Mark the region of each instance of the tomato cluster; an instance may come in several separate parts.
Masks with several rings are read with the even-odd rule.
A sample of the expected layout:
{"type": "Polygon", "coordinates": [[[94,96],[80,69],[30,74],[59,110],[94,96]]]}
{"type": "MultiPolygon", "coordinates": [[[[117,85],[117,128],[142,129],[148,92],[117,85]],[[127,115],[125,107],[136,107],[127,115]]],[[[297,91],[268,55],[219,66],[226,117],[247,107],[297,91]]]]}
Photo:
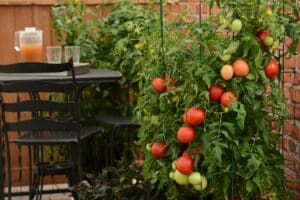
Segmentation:
{"type": "MultiPolygon", "coordinates": [[[[257,31],[256,36],[258,40],[263,48],[269,47],[273,45],[274,45],[274,39],[269,35],[271,35],[269,31],[265,29],[260,29],[262,30],[257,31]]],[[[269,62],[264,68],[265,75],[270,79],[273,79],[278,75],[279,71],[279,67],[278,63],[274,60],[270,60],[269,62]]],[[[275,47],[276,49],[276,44],[275,47]]]]}
{"type": "Polygon", "coordinates": [[[223,80],[228,81],[226,80],[231,80],[234,76],[239,77],[246,77],[249,73],[250,70],[249,67],[248,63],[245,60],[241,59],[236,59],[238,60],[234,61],[232,65],[226,64],[221,68],[220,73],[221,76],[223,80]]]}
{"type": "Polygon", "coordinates": [[[229,106],[233,103],[237,101],[237,97],[235,96],[233,92],[229,91],[227,91],[225,92],[223,87],[220,85],[216,84],[212,84],[209,89],[209,97],[211,102],[220,102],[220,103],[223,108],[227,108],[229,106]]]}

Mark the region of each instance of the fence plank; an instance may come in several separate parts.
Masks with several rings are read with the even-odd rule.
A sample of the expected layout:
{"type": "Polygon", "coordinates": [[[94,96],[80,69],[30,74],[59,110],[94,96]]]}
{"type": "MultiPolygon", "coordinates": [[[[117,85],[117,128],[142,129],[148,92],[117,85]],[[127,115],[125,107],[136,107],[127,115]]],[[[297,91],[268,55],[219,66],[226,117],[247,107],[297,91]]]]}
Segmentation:
{"type": "MultiPolygon", "coordinates": [[[[29,27],[33,26],[32,13],[32,7],[30,6],[15,6],[14,9],[14,31],[24,30],[25,27],[29,27]]],[[[18,52],[14,52],[15,56],[16,54],[16,59],[14,62],[20,61],[20,55],[18,52]]]]}
{"type": "Polygon", "coordinates": [[[39,30],[43,30],[43,53],[44,51],[43,56],[44,54],[43,60],[46,61],[46,56],[45,47],[49,45],[51,45],[51,22],[50,7],[48,6],[34,6],[33,9],[33,18],[34,26],[36,26],[39,30]]]}
{"type": "Polygon", "coordinates": [[[16,56],[14,50],[14,7],[9,6],[7,7],[0,7],[0,25],[1,29],[0,34],[0,63],[10,63],[15,61],[16,60],[16,56]]]}

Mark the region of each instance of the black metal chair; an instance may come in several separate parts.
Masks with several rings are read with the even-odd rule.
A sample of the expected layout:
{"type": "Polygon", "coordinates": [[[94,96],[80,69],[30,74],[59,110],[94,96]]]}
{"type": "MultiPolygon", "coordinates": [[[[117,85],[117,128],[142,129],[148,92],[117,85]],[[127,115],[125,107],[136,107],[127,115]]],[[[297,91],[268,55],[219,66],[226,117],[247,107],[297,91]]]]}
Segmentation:
{"type": "MultiPolygon", "coordinates": [[[[80,125],[79,120],[79,110],[78,103],[79,89],[76,78],[72,61],[61,64],[33,63],[19,63],[7,65],[0,65],[0,73],[13,73],[14,75],[18,73],[42,73],[71,72],[72,77],[69,82],[39,81],[33,81],[29,80],[20,82],[0,82],[2,122],[2,134],[4,138],[8,170],[8,199],[11,199],[12,194],[11,189],[11,161],[10,143],[14,142],[18,145],[23,145],[28,146],[29,152],[29,161],[34,163],[34,171],[31,163],[29,174],[29,199],[34,199],[35,195],[37,200],[42,198],[44,177],[48,175],[67,175],[71,186],[79,182],[81,173],[81,143],[86,138],[102,131],[102,128],[98,126],[91,126],[85,127],[80,125]],[[64,161],[48,161],[44,159],[43,146],[65,145],[66,150],[70,150],[68,158],[64,161]],[[5,100],[5,93],[21,93],[28,94],[28,98],[24,99],[19,98],[17,102],[9,102],[5,100]],[[16,121],[8,121],[7,113],[16,113],[20,116],[23,113],[30,113],[30,117],[16,121]],[[20,136],[12,140],[9,139],[9,132],[18,132],[20,136]]],[[[1,189],[2,193],[4,185],[2,181],[1,189]]],[[[3,176],[2,171],[0,177],[3,181],[3,176]]],[[[4,163],[0,163],[2,168],[4,163]]]]}
{"type": "Polygon", "coordinates": [[[105,157],[105,165],[108,166],[115,164],[116,159],[116,155],[114,147],[116,139],[116,135],[118,134],[122,134],[126,129],[129,129],[135,131],[140,127],[139,123],[133,121],[130,117],[126,116],[116,115],[105,115],[99,114],[95,116],[96,122],[102,126],[106,132],[109,132],[109,141],[105,144],[110,146],[106,148],[105,157]]]}

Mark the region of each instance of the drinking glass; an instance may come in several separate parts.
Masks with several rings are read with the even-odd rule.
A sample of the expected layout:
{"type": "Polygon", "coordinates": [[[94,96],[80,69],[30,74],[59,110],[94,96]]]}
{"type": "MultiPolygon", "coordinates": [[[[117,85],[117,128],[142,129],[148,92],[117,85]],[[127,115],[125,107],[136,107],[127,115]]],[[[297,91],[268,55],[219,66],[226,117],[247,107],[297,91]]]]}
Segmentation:
{"type": "Polygon", "coordinates": [[[80,62],[80,46],[65,46],[64,49],[65,60],[67,63],[70,58],[74,59],[73,60],[74,65],[75,64],[79,64],[80,62]]]}
{"type": "Polygon", "coordinates": [[[47,55],[47,62],[50,63],[54,63],[58,64],[61,63],[62,53],[62,47],[60,46],[48,46],[46,47],[47,55]]]}

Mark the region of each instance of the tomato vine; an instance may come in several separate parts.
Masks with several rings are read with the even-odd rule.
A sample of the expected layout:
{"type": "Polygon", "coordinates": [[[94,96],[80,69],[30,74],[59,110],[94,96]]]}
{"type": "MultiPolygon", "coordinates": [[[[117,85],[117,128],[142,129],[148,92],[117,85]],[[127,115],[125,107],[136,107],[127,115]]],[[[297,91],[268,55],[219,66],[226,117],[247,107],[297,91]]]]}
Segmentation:
{"type": "MultiPolygon", "coordinates": [[[[266,76],[264,68],[272,58],[281,68],[280,59],[286,55],[293,55],[299,36],[298,13],[295,9],[296,1],[269,1],[263,0],[251,1],[243,0],[239,1],[227,0],[207,1],[211,7],[216,5],[220,8],[220,12],[201,22],[200,29],[198,22],[182,21],[177,22],[166,22],[164,30],[165,37],[164,52],[164,67],[158,54],[145,55],[145,62],[143,70],[138,73],[140,80],[139,85],[140,93],[135,110],[135,116],[142,124],[139,134],[139,143],[145,147],[144,175],[154,183],[159,183],[160,188],[167,188],[170,199],[180,198],[180,191],[184,190],[199,197],[208,197],[213,196],[214,199],[226,199],[234,197],[239,197],[245,199],[257,199],[266,197],[282,199],[286,193],[283,170],[283,156],[279,150],[282,134],[279,128],[287,117],[287,108],[284,98],[284,94],[278,83],[282,74],[276,72],[276,78],[266,76]],[[187,149],[191,152],[197,148],[201,149],[200,153],[189,155],[194,161],[193,172],[200,172],[201,176],[207,178],[207,185],[195,185],[189,184],[188,179],[191,169],[179,167],[172,168],[172,163],[176,160],[182,164],[183,152],[187,149]],[[206,118],[203,124],[195,126],[190,124],[184,125],[186,120],[182,118],[190,107],[201,107],[205,112],[206,118]],[[209,89],[212,84],[217,84],[223,87],[225,91],[230,92],[229,103],[223,106],[218,102],[211,102],[209,96],[209,89]],[[190,126],[196,131],[196,137],[187,144],[179,142],[176,133],[181,126],[190,126]],[[161,158],[154,157],[146,147],[157,142],[162,142],[168,146],[168,153],[161,158]],[[167,88],[158,93],[151,84],[155,78],[165,79],[171,76],[174,82],[162,81],[162,85],[167,88]],[[220,73],[222,66],[226,65],[233,66],[233,75],[225,78],[220,73]],[[270,32],[261,39],[256,35],[259,30],[266,30],[270,32]],[[282,50],[281,46],[285,43],[286,36],[290,38],[291,42],[287,49],[282,50]],[[291,9],[292,13],[283,13],[283,9],[287,11],[291,9]],[[241,58],[238,64],[233,63],[241,58]],[[232,101],[233,95],[236,100],[232,101]],[[277,128],[273,129],[275,123],[277,128]]],[[[148,36],[145,41],[149,49],[160,49],[159,29],[148,36]]],[[[186,167],[190,166],[190,162],[186,160],[186,167]]]]}

